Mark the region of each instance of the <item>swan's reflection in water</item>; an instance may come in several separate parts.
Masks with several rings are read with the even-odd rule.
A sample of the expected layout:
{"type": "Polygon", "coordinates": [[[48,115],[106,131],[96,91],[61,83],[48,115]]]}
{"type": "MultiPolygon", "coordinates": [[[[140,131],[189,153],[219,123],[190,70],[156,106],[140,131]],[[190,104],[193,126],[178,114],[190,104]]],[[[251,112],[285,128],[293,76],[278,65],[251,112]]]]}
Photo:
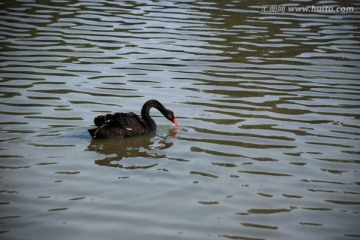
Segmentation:
{"type": "Polygon", "coordinates": [[[93,139],[86,150],[95,152],[106,157],[94,161],[96,164],[102,166],[114,167],[126,169],[144,169],[151,168],[158,165],[157,159],[167,158],[162,150],[168,149],[172,147],[174,138],[177,138],[178,128],[173,128],[166,130],[160,126],[157,131],[149,135],[136,137],[117,139],[93,139]]]}

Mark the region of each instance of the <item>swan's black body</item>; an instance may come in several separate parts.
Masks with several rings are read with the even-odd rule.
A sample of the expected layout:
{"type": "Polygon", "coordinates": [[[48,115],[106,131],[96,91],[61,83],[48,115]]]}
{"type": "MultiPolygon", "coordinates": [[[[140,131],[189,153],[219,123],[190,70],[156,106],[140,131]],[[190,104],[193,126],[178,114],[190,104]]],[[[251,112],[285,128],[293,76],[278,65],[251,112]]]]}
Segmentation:
{"type": "Polygon", "coordinates": [[[156,125],[154,121],[149,114],[150,109],[154,107],[160,111],[167,119],[171,121],[177,125],[178,123],[172,111],[165,108],[161,103],[156,100],[148,100],[143,106],[141,112],[141,117],[132,112],[128,113],[118,113],[102,115],[95,116],[94,122],[97,128],[87,130],[93,138],[121,138],[144,135],[156,130],[156,125]]]}

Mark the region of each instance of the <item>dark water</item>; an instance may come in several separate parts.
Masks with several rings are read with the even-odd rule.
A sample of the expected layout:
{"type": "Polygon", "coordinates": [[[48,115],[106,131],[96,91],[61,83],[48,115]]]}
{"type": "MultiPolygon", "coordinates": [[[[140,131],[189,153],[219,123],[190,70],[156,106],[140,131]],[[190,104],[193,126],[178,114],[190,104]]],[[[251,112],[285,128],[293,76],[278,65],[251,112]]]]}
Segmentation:
{"type": "MultiPolygon", "coordinates": [[[[360,64],[359,3],[320,1],[318,5],[354,6],[356,11],[345,13],[260,13],[264,2],[246,1],[180,1],[22,1],[0,2],[0,57],[1,61],[0,88],[0,239],[354,239],[359,238],[360,202],[360,94],[359,68],[360,64]],[[142,103],[155,97],[175,113],[181,125],[176,129],[155,110],[150,111],[158,124],[157,132],[149,136],[120,140],[92,140],[86,131],[96,114],[119,111],[140,113],[142,103]]],[[[304,1],[294,1],[291,5],[304,5],[304,1]]],[[[270,4],[284,4],[276,1],[270,4]]]]}

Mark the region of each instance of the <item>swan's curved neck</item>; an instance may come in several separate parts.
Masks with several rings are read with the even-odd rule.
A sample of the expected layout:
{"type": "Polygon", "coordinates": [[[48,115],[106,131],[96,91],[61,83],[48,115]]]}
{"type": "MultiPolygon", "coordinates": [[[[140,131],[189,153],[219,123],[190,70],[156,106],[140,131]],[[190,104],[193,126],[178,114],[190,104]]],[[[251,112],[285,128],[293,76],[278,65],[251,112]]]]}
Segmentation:
{"type": "Polygon", "coordinates": [[[153,107],[157,109],[165,116],[167,110],[159,101],[155,100],[148,100],[143,106],[141,111],[141,115],[143,119],[152,129],[156,129],[156,125],[153,119],[151,118],[149,113],[151,108],[153,108],[153,107]]]}

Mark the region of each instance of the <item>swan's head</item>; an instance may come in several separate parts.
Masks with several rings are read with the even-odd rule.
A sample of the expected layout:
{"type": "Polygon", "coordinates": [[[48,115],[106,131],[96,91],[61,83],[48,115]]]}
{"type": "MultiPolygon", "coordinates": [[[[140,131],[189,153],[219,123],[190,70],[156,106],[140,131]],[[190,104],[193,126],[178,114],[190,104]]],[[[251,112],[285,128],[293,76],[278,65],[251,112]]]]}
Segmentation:
{"type": "Polygon", "coordinates": [[[171,110],[167,110],[167,112],[165,116],[165,117],[176,125],[178,125],[178,122],[174,114],[171,110]]]}

